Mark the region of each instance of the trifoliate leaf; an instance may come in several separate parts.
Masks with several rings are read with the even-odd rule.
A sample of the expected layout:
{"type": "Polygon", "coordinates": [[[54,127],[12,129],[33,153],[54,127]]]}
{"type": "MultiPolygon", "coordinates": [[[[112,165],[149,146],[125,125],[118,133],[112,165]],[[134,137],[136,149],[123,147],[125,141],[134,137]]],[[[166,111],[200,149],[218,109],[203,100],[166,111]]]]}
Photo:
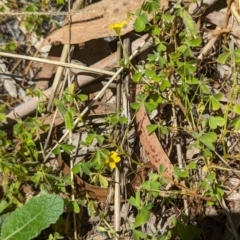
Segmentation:
{"type": "Polygon", "coordinates": [[[215,149],[213,144],[211,144],[217,140],[217,136],[215,132],[209,132],[205,134],[199,138],[200,141],[211,150],[214,151],[215,149]]]}
{"type": "Polygon", "coordinates": [[[147,1],[144,5],[143,7],[144,11],[148,11],[146,12],[150,13],[154,12],[158,10],[160,6],[160,4],[158,0],[149,0],[151,1],[147,1]]]}
{"type": "Polygon", "coordinates": [[[169,88],[171,85],[171,83],[169,81],[165,80],[163,80],[160,87],[160,91],[164,91],[167,89],[165,88],[169,88]]]}
{"type": "Polygon", "coordinates": [[[216,117],[210,117],[209,120],[209,126],[211,129],[215,129],[219,126],[223,126],[225,122],[224,118],[219,116],[214,116],[216,117]]]}

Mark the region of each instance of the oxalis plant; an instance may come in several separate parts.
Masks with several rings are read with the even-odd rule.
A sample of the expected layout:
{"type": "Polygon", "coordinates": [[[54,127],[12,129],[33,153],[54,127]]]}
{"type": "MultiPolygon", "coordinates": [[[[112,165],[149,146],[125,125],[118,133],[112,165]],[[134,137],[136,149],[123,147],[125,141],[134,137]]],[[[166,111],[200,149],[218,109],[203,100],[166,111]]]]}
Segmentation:
{"type": "MultiPolygon", "coordinates": [[[[133,110],[137,112],[143,104],[148,114],[152,114],[156,110],[170,106],[170,114],[177,107],[183,116],[182,121],[175,125],[170,121],[153,118],[151,125],[147,126],[149,134],[156,133],[160,141],[170,135],[174,137],[181,133],[186,133],[191,141],[186,147],[190,149],[197,149],[201,155],[203,178],[193,180],[193,176],[197,173],[198,163],[192,159],[180,167],[175,166],[173,179],[176,183],[183,182],[196,192],[213,200],[206,203],[210,205],[221,205],[224,191],[216,171],[219,167],[213,163],[214,158],[218,157],[226,168],[220,170],[232,170],[226,160],[227,154],[225,139],[229,133],[233,133],[240,130],[240,106],[234,102],[238,94],[237,75],[234,76],[228,102],[225,106],[225,110],[221,112],[223,92],[214,93],[210,87],[212,81],[199,71],[196,59],[196,54],[202,46],[202,40],[193,19],[188,13],[186,8],[177,3],[172,11],[159,12],[160,4],[158,0],[150,0],[144,2],[141,8],[136,11],[135,31],[139,33],[148,32],[154,40],[154,50],[148,55],[146,60],[135,66],[130,65],[134,72],[132,78],[133,82],[141,86],[141,91],[136,97],[136,102],[130,104],[133,110]],[[219,156],[216,149],[220,144],[223,149],[223,156],[219,156]],[[153,16],[152,21],[148,19],[149,14],[153,16]],[[206,112],[209,116],[205,117],[206,112]]],[[[3,176],[2,183],[4,195],[0,203],[0,214],[1,239],[31,239],[38,235],[43,229],[54,223],[60,218],[64,208],[71,212],[79,213],[81,205],[88,208],[88,214],[92,217],[99,215],[101,220],[98,230],[117,237],[116,232],[107,222],[103,213],[98,211],[93,201],[89,200],[87,195],[84,199],[64,200],[56,193],[66,193],[66,186],[72,186],[70,176],[63,176],[59,173],[53,173],[53,169],[42,163],[44,153],[40,133],[48,131],[50,126],[39,120],[38,115],[22,120],[18,119],[10,134],[0,129],[0,168],[3,176]],[[32,182],[36,188],[41,189],[41,194],[32,198],[23,205],[25,198],[19,193],[22,183],[28,181],[32,182]]],[[[128,201],[135,209],[136,215],[134,223],[129,223],[129,229],[134,239],[170,239],[177,236],[185,240],[197,238],[201,235],[201,230],[193,224],[187,214],[180,212],[178,216],[172,218],[171,226],[164,232],[156,231],[150,235],[140,230],[145,226],[154,210],[156,203],[159,207],[172,205],[176,198],[187,193],[179,190],[163,191],[168,182],[163,176],[165,169],[161,166],[158,173],[149,173],[146,181],[142,183],[134,196],[130,197],[128,201]]],[[[88,133],[87,137],[82,141],[80,145],[91,146],[94,141],[95,147],[88,158],[72,167],[72,172],[81,176],[88,176],[91,184],[103,187],[109,187],[110,178],[105,175],[114,170],[123,157],[129,158],[132,162],[137,163],[125,150],[121,142],[114,136],[108,133],[100,134],[89,124],[81,119],[88,133]]],[[[84,95],[76,93],[74,85],[70,85],[64,92],[61,99],[55,101],[55,105],[64,119],[66,129],[70,131],[74,130],[73,120],[79,117],[79,104],[88,98],[84,95]]],[[[217,60],[221,64],[226,64],[230,61],[234,73],[238,73],[240,54],[238,50],[224,48],[222,53],[217,60]]],[[[118,111],[110,115],[104,119],[109,126],[127,125],[128,119],[118,111]]],[[[53,153],[59,156],[66,152],[70,156],[77,147],[70,143],[61,143],[54,149],[53,153]]],[[[121,43],[120,32],[127,20],[110,26],[119,36],[121,43]]],[[[0,105],[0,122],[5,120],[5,105],[0,105]]],[[[60,234],[56,232],[49,235],[49,239],[61,239],[60,234]]],[[[38,104],[38,110],[44,111],[44,103],[38,104]]],[[[127,127],[129,129],[134,117],[127,127]]]]}
{"type": "MultiPolygon", "coordinates": [[[[205,178],[200,178],[197,182],[191,178],[196,174],[198,168],[196,162],[191,160],[182,167],[174,166],[174,182],[184,181],[187,186],[192,186],[193,190],[200,192],[205,196],[215,200],[207,201],[208,205],[222,205],[224,190],[215,170],[220,169],[234,172],[225,159],[227,158],[227,153],[225,139],[230,132],[239,131],[239,104],[233,103],[240,91],[237,82],[240,51],[227,48],[223,46],[223,52],[217,59],[218,64],[226,64],[230,61],[234,75],[232,87],[230,89],[229,100],[224,109],[222,103],[223,93],[219,92],[215,93],[211,87],[211,80],[198,70],[199,63],[196,59],[196,55],[202,45],[202,40],[195,23],[185,7],[178,3],[174,7],[174,11],[159,12],[160,2],[152,0],[144,3],[136,12],[137,18],[134,25],[135,31],[140,33],[147,32],[151,35],[154,41],[154,51],[148,55],[145,61],[133,68],[135,72],[132,79],[135,83],[141,86],[141,91],[136,97],[136,102],[131,104],[132,109],[137,111],[142,105],[150,115],[162,105],[180,109],[185,118],[177,126],[167,125],[166,121],[153,118],[153,124],[146,126],[149,134],[156,132],[160,140],[171,133],[174,137],[178,133],[184,132],[188,134],[191,141],[186,147],[190,149],[197,149],[202,157],[203,163],[202,172],[205,178]],[[221,168],[212,163],[215,157],[226,167],[221,168]],[[223,148],[223,156],[219,155],[216,149],[220,144],[223,148]],[[148,18],[149,14],[153,14],[153,19],[150,23],[148,18]]],[[[129,203],[139,210],[135,222],[131,229],[134,239],[147,239],[148,235],[138,229],[147,222],[153,207],[153,203],[161,193],[160,188],[166,184],[167,180],[162,177],[163,169],[157,174],[148,174],[149,180],[143,183],[135,198],[131,196],[129,203]],[[143,200],[140,194],[147,194],[148,198],[143,200]]],[[[163,234],[159,232],[152,239],[168,239],[177,235],[182,239],[193,239],[199,237],[201,233],[200,229],[192,225],[188,217],[182,213],[182,221],[173,217],[173,228],[163,234]]],[[[114,25],[117,34],[124,22],[114,25]]],[[[173,198],[176,193],[172,191],[168,197],[173,198]]]]}

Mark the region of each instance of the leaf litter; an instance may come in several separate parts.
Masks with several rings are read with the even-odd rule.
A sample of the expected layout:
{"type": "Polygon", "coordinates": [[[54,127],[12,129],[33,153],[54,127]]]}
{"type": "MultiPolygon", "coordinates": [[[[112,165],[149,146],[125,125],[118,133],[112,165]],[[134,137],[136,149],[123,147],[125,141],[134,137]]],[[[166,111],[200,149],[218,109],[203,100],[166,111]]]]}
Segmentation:
{"type": "MultiPolygon", "coordinates": [[[[234,8],[238,11],[234,2],[215,1],[189,4],[183,1],[184,6],[189,6],[188,13],[186,9],[178,15],[184,19],[183,25],[179,24],[179,28],[187,28],[188,33],[194,37],[200,33],[203,39],[203,44],[192,54],[199,59],[197,66],[197,76],[203,75],[210,79],[201,92],[211,92],[212,96],[209,101],[210,107],[204,109],[202,103],[195,99],[192,104],[192,111],[205,128],[209,120],[210,133],[205,134],[199,130],[194,132],[172,130],[165,134],[159,134],[149,135],[145,128],[150,122],[141,126],[142,121],[149,114],[144,110],[140,110],[136,118],[136,125],[131,125],[131,130],[123,150],[127,152],[120,170],[122,175],[121,212],[122,226],[119,239],[131,239],[144,233],[154,239],[156,232],[160,235],[174,239],[233,239],[235,233],[240,225],[238,213],[239,209],[239,183],[238,174],[234,174],[231,169],[238,173],[239,169],[239,132],[240,121],[237,116],[239,103],[238,93],[231,94],[233,82],[237,80],[237,87],[239,83],[239,77],[227,60],[231,59],[232,53],[230,47],[239,48],[239,24],[235,14],[234,8]],[[218,192],[225,191],[218,205],[211,206],[211,195],[205,195],[205,200],[202,194],[211,190],[214,186],[218,192]],[[160,188],[161,179],[157,174],[163,174],[162,164],[167,170],[168,184],[166,188],[160,188]],[[146,215],[139,205],[141,201],[146,204],[154,203],[150,216],[146,215]],[[158,191],[147,203],[147,191],[140,194],[143,181],[145,189],[154,189],[158,191]],[[175,166],[180,166],[177,156],[181,147],[181,158],[185,160],[184,167],[181,171],[176,171],[175,166]],[[225,133],[219,128],[230,123],[238,129],[225,133]],[[202,182],[202,191],[193,183],[205,178],[202,182]],[[221,45],[229,47],[230,51],[224,51],[225,55],[221,55],[221,45]],[[134,159],[140,164],[138,168],[130,159],[134,159]],[[204,151],[198,151],[201,144],[205,145],[204,151]],[[199,230],[200,234],[194,238],[193,232],[199,230]],[[222,118],[227,110],[229,119],[222,118]],[[129,227],[136,226],[130,235],[129,227]],[[210,150],[215,151],[219,155],[212,155],[210,150]],[[217,135],[211,132],[218,128],[217,135]],[[179,182],[173,182],[172,178],[179,179],[179,182]],[[228,166],[220,158],[226,159],[228,166]],[[146,223],[140,226],[138,221],[146,223]],[[165,204],[166,199],[172,200],[165,204]],[[234,10],[229,12],[229,6],[234,10]],[[195,165],[191,167],[192,160],[195,165]],[[223,139],[220,134],[225,134],[223,139]],[[186,230],[181,233],[181,228],[186,230]],[[228,106],[229,101],[233,105],[228,106]],[[198,25],[198,29],[193,28],[198,25]]],[[[113,109],[119,96],[114,83],[97,104],[92,106],[91,113],[86,115],[84,124],[79,124],[72,137],[76,139],[75,148],[72,154],[76,156],[75,161],[76,169],[84,169],[82,174],[78,172],[74,175],[76,195],[83,207],[79,216],[79,239],[106,239],[111,236],[110,230],[104,232],[108,225],[114,226],[114,214],[113,201],[111,197],[113,174],[110,170],[103,174],[99,183],[88,177],[92,153],[101,146],[100,136],[114,135],[114,128],[105,122],[104,117],[114,113],[113,109]],[[89,128],[94,129],[98,134],[99,139],[91,142],[87,137],[89,128]],[[87,194],[89,202],[84,198],[87,194]],[[112,99],[107,104],[106,99],[112,99]],[[109,224],[102,224],[105,220],[109,224]],[[101,213],[104,212],[104,221],[101,213]],[[106,187],[106,181],[110,186],[106,187]],[[98,229],[97,225],[103,227],[98,229]]],[[[98,24],[110,24],[108,20],[95,18],[94,23],[76,23],[77,30],[88,24],[94,30],[86,33],[88,41],[71,38],[69,43],[80,44],[73,54],[73,58],[87,66],[98,63],[99,70],[107,67],[114,71],[117,67],[118,57],[113,55],[110,60],[111,54],[115,54],[117,44],[107,43],[98,38],[109,36],[110,32],[101,34],[98,24]],[[100,54],[98,49],[105,49],[100,54]],[[93,57],[97,58],[91,63],[93,57]]],[[[23,61],[20,65],[16,60],[4,59],[1,65],[1,73],[10,74],[12,78],[1,76],[2,86],[7,91],[8,99],[8,107],[12,104],[9,99],[14,99],[15,105],[18,98],[29,103],[26,98],[26,89],[31,89],[33,81],[37,87],[46,90],[50,86],[51,79],[56,70],[44,64],[32,64],[33,76],[28,76],[24,86],[12,75],[22,76],[28,64],[23,61]]],[[[166,125],[172,125],[174,111],[179,125],[183,130],[188,128],[186,120],[189,116],[185,104],[178,99],[174,101],[174,110],[166,102],[157,110],[158,121],[162,121],[166,125]]],[[[31,48],[22,48],[23,38],[23,31],[27,39],[27,33],[16,27],[15,20],[5,20],[1,22],[1,32],[6,33],[6,25],[16,32],[8,37],[18,43],[15,52],[33,56],[38,49],[44,39],[35,41],[29,37],[31,48]]],[[[90,81],[81,86],[81,80],[77,80],[82,94],[87,94],[89,102],[97,95],[108,79],[103,76],[93,74],[96,84],[90,81]]],[[[68,156],[59,154],[51,156],[51,160],[45,164],[53,169],[52,175],[57,175],[61,168],[63,175],[67,175],[71,172],[68,163],[68,156]]],[[[46,33],[45,42],[66,43],[68,27],[66,26],[52,33],[46,33]],[[58,41],[54,38],[58,33],[58,41]]],[[[51,141],[58,141],[65,131],[64,119],[59,115],[53,124],[54,130],[51,141]]],[[[63,235],[69,238],[73,237],[73,224],[69,218],[70,214],[67,210],[63,218],[68,229],[58,231],[63,235]]],[[[28,117],[37,108],[35,100],[31,108],[24,104],[23,109],[32,111],[15,115],[11,112],[13,118],[20,116],[28,117]]],[[[52,46],[47,58],[59,58],[60,46],[52,46]]],[[[130,83],[130,96],[126,96],[130,103],[135,102],[134,95],[136,84],[130,83]]],[[[53,114],[43,114],[37,118],[41,121],[52,122],[53,114]]],[[[43,130],[40,134],[35,135],[35,141],[45,141],[46,135],[43,130]]],[[[72,71],[71,79],[84,79],[83,74],[72,71]]],[[[147,52],[140,54],[137,65],[146,60],[147,52]]],[[[171,13],[176,6],[174,2],[168,1],[168,7],[171,13]]],[[[131,31],[129,37],[135,42],[138,36],[131,31]]],[[[97,163],[101,154],[108,155],[100,151],[93,160],[97,163]]],[[[116,138],[119,142],[124,136],[119,133],[116,138]]],[[[86,103],[82,103],[78,107],[81,112],[86,103]]],[[[71,199],[67,191],[64,197],[71,199]]],[[[46,103],[46,99],[42,98],[42,104],[46,103]]],[[[52,142],[47,148],[54,147],[52,142]]],[[[5,44],[7,40],[2,40],[1,44],[5,44]]],[[[63,143],[62,148],[69,149],[63,143]]],[[[12,124],[5,122],[5,127],[12,124]]],[[[147,53],[151,53],[153,49],[149,49],[147,53]]],[[[41,190],[37,187],[36,194],[41,190]]],[[[238,58],[237,51],[234,57],[238,58]]],[[[19,148],[21,143],[16,143],[19,148]]],[[[8,111],[12,110],[13,104],[8,111]]],[[[121,9],[123,15],[125,10],[121,9]]]]}

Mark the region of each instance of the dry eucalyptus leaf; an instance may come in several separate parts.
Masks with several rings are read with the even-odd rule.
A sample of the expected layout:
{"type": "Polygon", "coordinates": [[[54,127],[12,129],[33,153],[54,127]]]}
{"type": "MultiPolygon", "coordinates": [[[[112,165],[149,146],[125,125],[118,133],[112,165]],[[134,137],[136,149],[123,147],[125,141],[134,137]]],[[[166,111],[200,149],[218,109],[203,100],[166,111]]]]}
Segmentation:
{"type": "MultiPolygon", "coordinates": [[[[83,22],[85,15],[77,14],[73,14],[72,19],[72,23],[70,29],[70,34],[71,38],[69,40],[69,26],[66,26],[56,31],[51,34],[44,40],[43,45],[52,44],[77,44],[81,43],[86,42],[92,39],[102,38],[112,36],[116,36],[114,29],[109,29],[109,25],[126,20],[126,13],[130,11],[134,12],[140,7],[144,0],[130,0],[126,1],[112,0],[105,0],[92,5],[84,9],[85,14],[88,14],[89,18],[92,13],[92,20],[87,21],[83,22]],[[95,17],[98,12],[100,17],[99,19],[95,17]],[[78,22],[74,24],[74,18],[78,22]],[[93,14],[93,9],[95,11],[93,14]]],[[[126,25],[121,30],[121,36],[133,30],[134,19],[130,20],[132,21],[128,21],[126,25]]]]}
{"type": "MultiPolygon", "coordinates": [[[[212,23],[217,26],[220,26],[223,30],[226,26],[225,27],[226,21],[226,13],[224,12],[218,12],[214,11],[206,16],[207,19],[212,23]]],[[[234,18],[230,17],[229,19],[227,28],[230,29],[231,29],[231,34],[235,36],[236,37],[240,38],[240,27],[236,20],[234,18]]]]}

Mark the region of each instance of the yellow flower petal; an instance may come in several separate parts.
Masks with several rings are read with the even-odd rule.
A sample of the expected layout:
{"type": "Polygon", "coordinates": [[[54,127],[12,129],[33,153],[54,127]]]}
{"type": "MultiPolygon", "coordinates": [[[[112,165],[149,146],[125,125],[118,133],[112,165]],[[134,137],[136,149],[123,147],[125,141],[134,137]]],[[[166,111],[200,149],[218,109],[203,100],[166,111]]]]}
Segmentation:
{"type": "Polygon", "coordinates": [[[119,163],[121,159],[118,155],[115,159],[116,164],[118,161],[119,163]]]}
{"type": "Polygon", "coordinates": [[[114,158],[117,157],[117,153],[115,151],[111,151],[109,155],[110,158],[114,158]]]}
{"type": "Polygon", "coordinates": [[[119,35],[122,28],[126,25],[126,21],[124,19],[124,21],[117,23],[112,24],[109,26],[109,30],[110,29],[116,30],[114,31],[118,34],[116,35],[119,35]]]}
{"type": "Polygon", "coordinates": [[[118,155],[117,152],[113,151],[111,151],[108,155],[109,158],[104,160],[105,164],[108,164],[111,169],[116,168],[116,164],[118,161],[119,163],[121,159],[118,155]]]}
{"type": "Polygon", "coordinates": [[[109,162],[109,167],[113,169],[117,167],[116,166],[115,162],[109,162]]]}

